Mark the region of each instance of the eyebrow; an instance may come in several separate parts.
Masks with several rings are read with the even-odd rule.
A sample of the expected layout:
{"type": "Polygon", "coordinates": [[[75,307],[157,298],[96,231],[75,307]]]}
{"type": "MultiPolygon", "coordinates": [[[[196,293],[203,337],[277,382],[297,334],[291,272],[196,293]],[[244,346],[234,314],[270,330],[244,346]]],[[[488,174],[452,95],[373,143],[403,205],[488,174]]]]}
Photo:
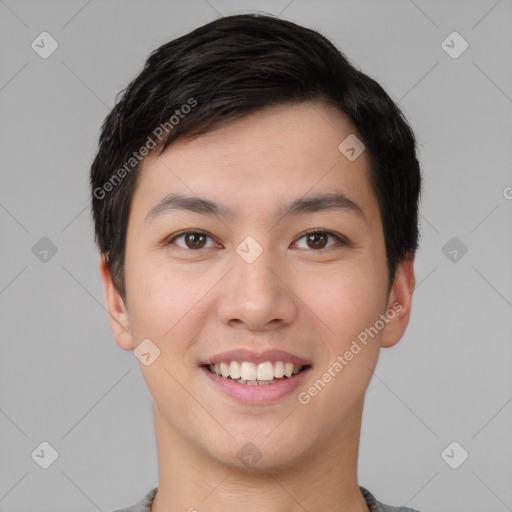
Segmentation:
{"type": "MultiPolygon", "coordinates": [[[[356,214],[367,223],[367,220],[363,210],[357,203],[340,192],[322,194],[307,198],[299,198],[290,204],[282,206],[275,214],[279,217],[285,217],[336,209],[356,214]]],[[[186,196],[176,193],[167,195],[155,206],[149,211],[146,217],[146,222],[154,220],[164,215],[178,211],[189,211],[206,215],[213,215],[223,217],[227,219],[232,219],[236,216],[234,211],[227,207],[203,198],[198,197],[186,196]]]]}

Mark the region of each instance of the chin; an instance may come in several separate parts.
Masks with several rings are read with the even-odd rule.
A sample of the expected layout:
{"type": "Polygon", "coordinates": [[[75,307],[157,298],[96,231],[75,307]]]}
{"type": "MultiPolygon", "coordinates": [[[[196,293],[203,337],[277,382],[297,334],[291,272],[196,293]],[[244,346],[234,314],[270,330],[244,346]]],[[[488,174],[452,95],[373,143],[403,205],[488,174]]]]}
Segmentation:
{"type": "Polygon", "coordinates": [[[237,471],[247,472],[252,474],[273,472],[292,469],[303,459],[312,448],[303,437],[290,436],[288,432],[269,433],[273,430],[268,428],[264,430],[259,428],[248,433],[246,429],[244,433],[231,437],[227,436],[221,442],[210,439],[205,445],[205,449],[213,459],[225,466],[232,471],[237,471]]]}

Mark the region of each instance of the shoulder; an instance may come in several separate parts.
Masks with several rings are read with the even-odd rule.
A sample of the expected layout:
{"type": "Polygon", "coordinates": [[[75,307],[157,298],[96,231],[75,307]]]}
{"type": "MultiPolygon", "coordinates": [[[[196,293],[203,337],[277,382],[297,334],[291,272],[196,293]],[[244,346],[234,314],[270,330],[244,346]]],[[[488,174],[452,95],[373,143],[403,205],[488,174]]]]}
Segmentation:
{"type": "Polygon", "coordinates": [[[157,486],[155,488],[148,492],[140,501],[133,505],[125,508],[118,509],[111,512],[151,512],[151,506],[157,491],[157,486]]]}
{"type": "Polygon", "coordinates": [[[361,492],[366,501],[369,508],[370,512],[420,512],[416,510],[408,507],[402,506],[397,507],[393,506],[386,505],[382,503],[378,502],[371,492],[364,488],[359,486],[361,492]]]}

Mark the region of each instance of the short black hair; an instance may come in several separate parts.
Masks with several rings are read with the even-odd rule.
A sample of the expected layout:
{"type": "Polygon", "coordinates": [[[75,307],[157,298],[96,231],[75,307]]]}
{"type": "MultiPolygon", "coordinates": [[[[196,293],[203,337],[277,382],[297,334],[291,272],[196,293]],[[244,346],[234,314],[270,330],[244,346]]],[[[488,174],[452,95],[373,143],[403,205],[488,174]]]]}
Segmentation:
{"type": "Polygon", "coordinates": [[[161,46],[151,53],[139,75],[119,94],[114,107],[102,125],[98,151],[91,167],[90,178],[95,239],[100,251],[106,258],[117,290],[125,298],[124,262],[127,228],[131,202],[141,161],[151,152],[160,154],[174,141],[198,136],[251,112],[273,105],[299,103],[311,100],[320,100],[334,106],[350,118],[365,146],[370,162],[370,181],[378,201],[385,241],[389,286],[393,283],[397,265],[418,247],[418,208],[421,185],[420,167],[416,155],[416,141],[412,130],[399,108],[377,82],[353,66],[343,54],[319,32],[282,19],[260,14],[245,14],[219,18],[161,46]]]}

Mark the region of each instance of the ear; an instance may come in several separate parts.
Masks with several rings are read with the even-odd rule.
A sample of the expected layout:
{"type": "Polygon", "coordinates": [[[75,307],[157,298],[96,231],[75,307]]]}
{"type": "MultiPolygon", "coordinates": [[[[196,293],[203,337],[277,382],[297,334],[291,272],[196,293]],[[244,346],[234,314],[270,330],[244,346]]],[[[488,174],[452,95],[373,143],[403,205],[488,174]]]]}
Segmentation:
{"type": "Polygon", "coordinates": [[[119,347],[125,350],[131,350],[135,349],[131,333],[128,313],[123,300],[120,294],[116,288],[113,282],[110,268],[104,256],[100,254],[99,264],[99,268],[103,286],[107,309],[109,316],[110,325],[116,342],[119,347]]]}
{"type": "Polygon", "coordinates": [[[402,337],[408,325],[411,311],[412,297],[415,285],[414,262],[414,253],[409,253],[405,260],[400,263],[397,269],[393,285],[388,298],[386,313],[385,313],[389,320],[384,329],[381,343],[381,347],[388,348],[394,346],[402,337]]]}

